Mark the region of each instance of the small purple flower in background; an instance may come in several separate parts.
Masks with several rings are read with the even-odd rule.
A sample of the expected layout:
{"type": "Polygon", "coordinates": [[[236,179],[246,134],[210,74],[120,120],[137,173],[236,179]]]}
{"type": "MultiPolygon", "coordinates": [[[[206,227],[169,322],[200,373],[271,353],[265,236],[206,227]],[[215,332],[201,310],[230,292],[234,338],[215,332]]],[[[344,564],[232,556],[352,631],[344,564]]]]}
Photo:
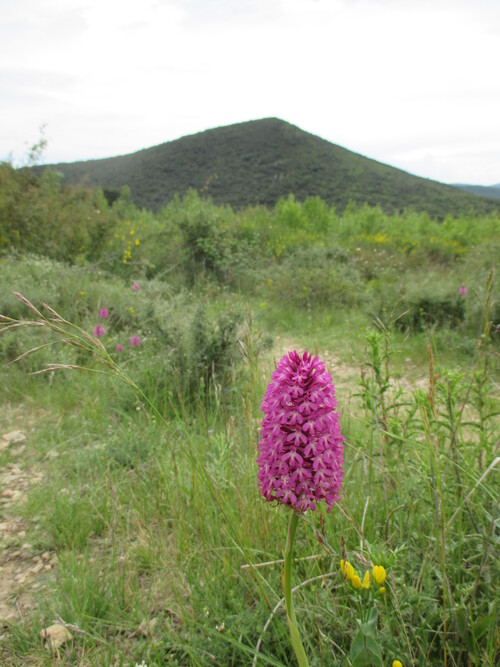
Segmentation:
{"type": "Polygon", "coordinates": [[[98,325],[94,327],[93,331],[93,335],[97,337],[103,336],[105,333],[105,328],[100,325],[98,325]]]}
{"type": "Polygon", "coordinates": [[[261,423],[261,437],[259,442],[258,473],[259,487],[266,500],[276,500],[302,512],[308,509],[315,510],[316,503],[324,499],[329,509],[340,497],[343,474],[343,438],[340,432],[339,417],[335,411],[336,405],[335,391],[331,376],[325,369],[324,363],[306,351],[302,357],[294,350],[282,358],[273,374],[261,406],[265,416],[261,423]]]}
{"type": "Polygon", "coordinates": [[[102,319],[104,319],[108,318],[109,314],[108,309],[104,307],[100,309],[100,313],[99,314],[102,319]]]}
{"type": "Polygon", "coordinates": [[[140,291],[140,285],[136,282],[134,282],[131,287],[132,290],[137,292],[140,291]]]}
{"type": "Polygon", "coordinates": [[[116,349],[117,352],[122,352],[123,350],[123,345],[121,344],[117,344],[115,349],[116,349]]]}
{"type": "Polygon", "coordinates": [[[130,338],[130,344],[132,347],[136,347],[142,344],[142,341],[140,337],[136,335],[135,335],[130,338]]]}
{"type": "Polygon", "coordinates": [[[463,296],[467,294],[467,287],[462,283],[459,289],[459,294],[463,296]]]}

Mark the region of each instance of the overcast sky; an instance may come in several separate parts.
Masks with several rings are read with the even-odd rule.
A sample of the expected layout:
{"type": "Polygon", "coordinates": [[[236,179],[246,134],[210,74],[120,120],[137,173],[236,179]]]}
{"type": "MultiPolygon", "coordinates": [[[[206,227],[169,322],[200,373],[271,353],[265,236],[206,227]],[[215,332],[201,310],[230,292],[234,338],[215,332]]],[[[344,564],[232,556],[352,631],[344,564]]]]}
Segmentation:
{"type": "Polygon", "coordinates": [[[214,127],[265,117],[276,116],[327,140],[377,160],[435,180],[489,185],[500,182],[500,0],[0,0],[0,158],[21,162],[27,147],[39,139],[39,126],[46,124],[47,147],[43,162],[71,161],[124,154],[214,127]]]}

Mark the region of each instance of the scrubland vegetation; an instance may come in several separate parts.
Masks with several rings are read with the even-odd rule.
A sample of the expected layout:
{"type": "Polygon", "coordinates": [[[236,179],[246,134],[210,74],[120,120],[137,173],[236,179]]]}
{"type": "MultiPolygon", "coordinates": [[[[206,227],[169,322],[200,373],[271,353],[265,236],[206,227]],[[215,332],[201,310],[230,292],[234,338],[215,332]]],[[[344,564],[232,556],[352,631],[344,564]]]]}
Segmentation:
{"type": "Polygon", "coordinates": [[[18,473],[27,481],[22,493],[0,506],[0,565],[5,573],[44,554],[53,566],[11,587],[4,603],[16,612],[0,629],[0,663],[7,665],[253,665],[295,665],[282,602],[281,563],[290,509],[265,502],[258,492],[256,462],[261,400],[275,363],[285,351],[308,349],[325,361],[335,383],[345,450],[343,497],[328,514],[323,507],[304,515],[297,530],[293,584],[298,623],[310,665],[456,665],[498,665],[500,646],[498,598],[498,523],[500,298],[495,273],[500,255],[499,216],[445,218],[440,224],[421,212],[389,216],[374,207],[349,207],[340,215],[318,198],[280,200],[274,208],[255,207],[234,211],[190,192],[154,214],[134,207],[125,188],[111,206],[103,192],[69,188],[51,171],[42,175],[0,166],[0,308],[6,329],[0,338],[0,434],[21,429],[26,441],[0,449],[2,485],[18,473]],[[383,593],[372,577],[370,589],[355,588],[339,569],[342,558],[352,564],[361,579],[377,565],[386,569],[383,593]],[[72,638],[50,651],[39,632],[54,623],[65,624],[72,638]],[[370,652],[353,650],[360,632],[370,652]],[[22,294],[41,314],[34,312],[14,291],[22,294]],[[45,302],[66,321],[42,306],[45,302]]]}

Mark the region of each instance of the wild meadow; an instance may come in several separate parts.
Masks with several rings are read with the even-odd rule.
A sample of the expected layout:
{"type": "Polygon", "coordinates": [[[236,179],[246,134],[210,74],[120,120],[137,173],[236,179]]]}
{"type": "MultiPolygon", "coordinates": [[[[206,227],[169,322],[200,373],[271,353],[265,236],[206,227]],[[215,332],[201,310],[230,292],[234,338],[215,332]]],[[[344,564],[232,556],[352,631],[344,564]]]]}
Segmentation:
{"type": "Polygon", "coordinates": [[[309,665],[486,666],[499,664],[500,648],[498,586],[499,562],[500,290],[497,275],[500,252],[499,216],[447,218],[438,222],[411,211],[389,216],[376,207],[349,207],[340,214],[316,197],[299,204],[292,196],[271,208],[257,207],[234,212],[190,191],[155,214],[135,208],[126,189],[111,204],[103,193],[69,188],[48,171],[40,179],[2,164],[0,207],[0,328],[0,664],[20,666],[297,665],[286,619],[282,574],[290,507],[265,500],[259,490],[257,458],[263,397],[277,363],[286,352],[307,350],[323,361],[334,382],[344,452],[342,493],[328,513],[323,502],[298,516],[291,579],[297,624],[309,665]],[[59,626],[60,640],[50,640],[49,627],[59,626]]]}

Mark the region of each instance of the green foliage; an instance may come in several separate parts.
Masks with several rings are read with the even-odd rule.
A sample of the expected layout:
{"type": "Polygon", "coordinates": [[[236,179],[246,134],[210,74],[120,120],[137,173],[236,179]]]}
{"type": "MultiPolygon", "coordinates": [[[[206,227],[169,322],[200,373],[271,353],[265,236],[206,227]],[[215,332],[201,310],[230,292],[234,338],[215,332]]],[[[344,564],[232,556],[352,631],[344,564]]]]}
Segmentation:
{"type": "Polygon", "coordinates": [[[0,166],[0,253],[15,248],[23,252],[30,252],[51,257],[58,260],[74,262],[81,258],[94,260],[100,257],[109,238],[112,227],[111,218],[106,201],[101,191],[94,192],[78,188],[70,188],[63,186],[59,174],[46,170],[39,179],[30,171],[26,169],[16,170],[9,164],[3,162],[0,166]]]}
{"type": "Polygon", "coordinates": [[[350,650],[350,657],[353,667],[361,667],[373,665],[383,665],[382,653],[376,640],[376,636],[378,617],[378,609],[374,606],[369,613],[368,619],[364,622],[358,620],[359,629],[353,640],[350,650]]]}
{"type": "Polygon", "coordinates": [[[297,308],[351,307],[360,305],[364,301],[366,287],[358,270],[347,262],[346,253],[341,250],[313,245],[308,248],[300,249],[290,254],[279,264],[271,267],[263,287],[263,294],[272,301],[278,302],[282,299],[297,308]]]}
{"type": "Polygon", "coordinates": [[[232,216],[231,210],[216,206],[210,201],[201,199],[193,189],[181,200],[177,198],[166,209],[163,216],[171,218],[178,227],[182,237],[184,252],[184,269],[185,275],[194,281],[197,276],[207,271],[217,275],[221,271],[229,243],[227,222],[232,216]]]}
{"type": "MultiPolygon", "coordinates": [[[[193,304],[191,312],[176,318],[176,310],[168,309],[172,318],[169,322],[164,322],[165,310],[160,319],[156,319],[159,313],[153,316],[150,326],[162,328],[166,349],[158,357],[156,362],[150,357],[142,371],[148,396],[158,404],[166,406],[167,412],[171,411],[169,404],[179,409],[192,408],[196,410],[200,408],[200,403],[207,405],[213,400],[226,399],[230,381],[234,379],[233,370],[237,349],[238,325],[241,319],[241,313],[235,307],[223,307],[222,312],[211,314],[203,303],[193,304]],[[158,363],[163,369],[163,375],[158,378],[158,363]]],[[[182,308],[181,304],[177,300],[177,308],[182,308]]]]}
{"type": "Polygon", "coordinates": [[[431,327],[443,327],[456,328],[465,320],[465,302],[464,298],[457,294],[449,294],[443,295],[437,294],[434,290],[429,293],[415,293],[408,295],[404,301],[404,306],[408,308],[408,312],[397,320],[397,326],[403,329],[409,327],[411,331],[416,332],[425,330],[431,327]]]}

